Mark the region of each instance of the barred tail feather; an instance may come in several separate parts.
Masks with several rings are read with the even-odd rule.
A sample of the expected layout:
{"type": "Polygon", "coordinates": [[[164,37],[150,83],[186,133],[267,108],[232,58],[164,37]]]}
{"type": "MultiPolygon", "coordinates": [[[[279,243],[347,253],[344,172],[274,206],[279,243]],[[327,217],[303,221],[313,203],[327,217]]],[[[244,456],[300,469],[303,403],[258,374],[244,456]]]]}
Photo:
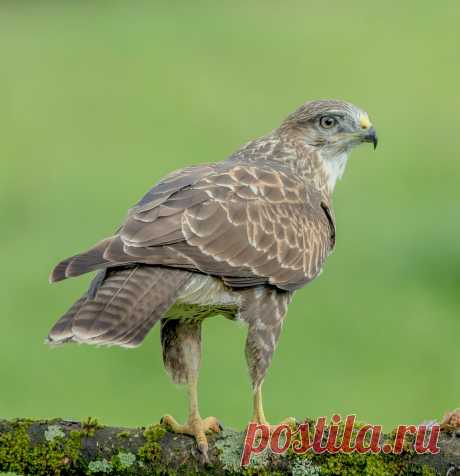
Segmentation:
{"type": "Polygon", "coordinates": [[[129,267],[109,269],[101,281],[98,275],[95,279],[98,289],[93,289],[74,304],[70,310],[63,316],[59,320],[51,330],[47,340],[51,344],[59,344],[69,342],[77,342],[102,345],[117,345],[125,347],[134,347],[140,345],[149,331],[164,315],[175,301],[181,288],[190,277],[190,273],[185,271],[144,265],[137,265],[129,267]]]}
{"type": "Polygon", "coordinates": [[[45,343],[52,345],[58,345],[73,341],[72,324],[75,316],[87,300],[87,293],[85,293],[80,299],[75,302],[72,306],[54,325],[45,340],[45,343]]]}

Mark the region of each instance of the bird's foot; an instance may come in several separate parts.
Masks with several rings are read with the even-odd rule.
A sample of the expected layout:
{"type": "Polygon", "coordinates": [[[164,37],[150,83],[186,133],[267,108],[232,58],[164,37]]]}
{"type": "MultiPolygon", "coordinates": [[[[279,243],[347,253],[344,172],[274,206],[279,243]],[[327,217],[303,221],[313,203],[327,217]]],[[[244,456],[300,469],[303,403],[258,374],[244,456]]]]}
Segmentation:
{"type": "Polygon", "coordinates": [[[218,433],[223,430],[222,426],[215,417],[208,417],[203,419],[200,417],[190,418],[186,424],[179,424],[171,415],[164,415],[160,422],[169,428],[173,433],[186,434],[194,437],[197,443],[198,448],[203,457],[204,462],[208,463],[208,443],[206,435],[208,433],[218,433]]]}
{"type": "Polygon", "coordinates": [[[452,431],[460,429],[460,409],[456,409],[456,410],[446,413],[443,418],[440,424],[440,426],[441,430],[448,431],[452,431]]]}
{"type": "Polygon", "coordinates": [[[252,419],[250,423],[256,423],[262,425],[266,425],[270,427],[270,431],[272,432],[278,427],[283,425],[287,425],[292,428],[296,428],[297,427],[297,423],[295,418],[293,417],[288,417],[284,419],[279,423],[274,425],[269,423],[265,418],[266,417],[260,418],[256,417],[252,419]]]}

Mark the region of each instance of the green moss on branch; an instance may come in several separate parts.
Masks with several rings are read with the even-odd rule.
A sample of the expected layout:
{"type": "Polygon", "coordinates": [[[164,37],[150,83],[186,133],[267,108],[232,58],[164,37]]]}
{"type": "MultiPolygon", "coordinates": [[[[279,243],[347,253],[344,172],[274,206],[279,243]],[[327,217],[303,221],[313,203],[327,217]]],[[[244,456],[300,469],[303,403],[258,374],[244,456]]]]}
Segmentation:
{"type": "Polygon", "coordinates": [[[244,437],[244,433],[225,429],[221,434],[210,437],[209,464],[204,466],[193,439],[187,436],[172,434],[159,424],[148,428],[131,429],[101,426],[94,418],[82,422],[73,422],[60,420],[44,421],[19,420],[11,421],[0,421],[0,474],[49,476],[84,475],[109,475],[126,476],[211,474],[274,475],[290,474],[297,476],[367,475],[372,476],[428,476],[443,474],[450,470],[449,476],[460,474],[456,467],[460,468],[460,438],[452,433],[443,433],[440,442],[441,454],[429,456],[419,456],[407,449],[400,455],[345,454],[323,455],[307,454],[300,457],[291,452],[282,457],[273,455],[267,452],[254,460],[248,468],[242,469],[239,465],[244,437]]]}

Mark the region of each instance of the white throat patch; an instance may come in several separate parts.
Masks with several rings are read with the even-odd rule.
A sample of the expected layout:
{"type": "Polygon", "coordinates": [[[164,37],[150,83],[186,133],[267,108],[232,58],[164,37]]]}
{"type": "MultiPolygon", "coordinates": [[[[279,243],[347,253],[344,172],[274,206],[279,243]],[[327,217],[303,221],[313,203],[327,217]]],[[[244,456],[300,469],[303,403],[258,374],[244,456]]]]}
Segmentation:
{"type": "Polygon", "coordinates": [[[348,159],[348,153],[343,153],[331,158],[323,158],[322,162],[327,178],[327,185],[331,193],[334,190],[337,180],[342,178],[345,171],[346,166],[348,159]]]}

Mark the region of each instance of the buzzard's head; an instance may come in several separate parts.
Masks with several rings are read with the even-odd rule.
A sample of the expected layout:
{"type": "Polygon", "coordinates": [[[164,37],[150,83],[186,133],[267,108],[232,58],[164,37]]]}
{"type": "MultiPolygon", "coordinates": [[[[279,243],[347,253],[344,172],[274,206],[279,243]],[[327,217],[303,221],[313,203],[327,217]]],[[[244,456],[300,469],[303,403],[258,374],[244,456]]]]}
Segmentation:
{"type": "Polygon", "coordinates": [[[295,129],[303,138],[308,145],[319,148],[328,155],[334,155],[347,152],[352,148],[364,142],[373,143],[375,149],[377,145],[377,137],[376,132],[370,121],[367,113],[350,103],[337,100],[319,100],[305,103],[285,120],[282,127],[295,129]]]}
{"type": "Polygon", "coordinates": [[[376,132],[369,119],[367,113],[350,103],[338,100],[319,100],[306,103],[289,116],[281,125],[281,129],[288,134],[293,134],[308,146],[318,151],[323,163],[329,185],[332,190],[337,179],[341,177],[345,168],[348,152],[354,147],[365,142],[373,143],[375,149],[377,145],[377,137],[376,132]]]}

